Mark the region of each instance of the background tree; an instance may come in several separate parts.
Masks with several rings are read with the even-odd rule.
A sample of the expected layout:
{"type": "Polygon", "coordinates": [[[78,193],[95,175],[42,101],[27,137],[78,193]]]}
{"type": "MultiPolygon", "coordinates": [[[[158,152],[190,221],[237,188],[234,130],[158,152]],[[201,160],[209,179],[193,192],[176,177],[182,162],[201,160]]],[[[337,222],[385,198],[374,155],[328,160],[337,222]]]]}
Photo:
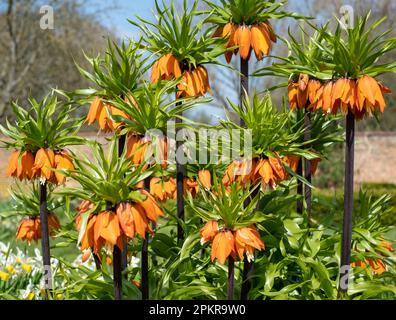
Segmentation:
{"type": "Polygon", "coordinates": [[[87,1],[70,0],[66,1],[52,0],[45,3],[54,7],[54,19],[55,29],[42,30],[39,25],[42,14],[40,14],[40,6],[45,4],[38,0],[0,0],[0,55],[3,59],[0,59],[0,122],[4,122],[4,118],[11,115],[10,101],[16,99],[26,101],[27,96],[31,95],[39,99],[52,87],[61,87],[65,90],[71,90],[77,87],[87,86],[87,82],[80,75],[75,65],[74,61],[83,66],[87,63],[84,58],[83,51],[96,54],[103,51],[106,45],[106,39],[108,35],[114,38],[114,34],[95,19],[95,12],[86,13],[87,1]]]}

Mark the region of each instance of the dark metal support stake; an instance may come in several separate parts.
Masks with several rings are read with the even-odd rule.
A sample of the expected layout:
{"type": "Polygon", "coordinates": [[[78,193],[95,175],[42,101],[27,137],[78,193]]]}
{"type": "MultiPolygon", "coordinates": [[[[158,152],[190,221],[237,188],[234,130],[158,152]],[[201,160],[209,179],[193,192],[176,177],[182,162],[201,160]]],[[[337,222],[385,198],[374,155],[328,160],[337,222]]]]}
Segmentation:
{"type": "Polygon", "coordinates": [[[340,275],[339,294],[345,294],[348,289],[348,281],[350,265],[351,246],[352,236],[352,224],[354,181],[354,151],[355,129],[355,118],[353,113],[349,110],[346,120],[346,137],[345,160],[345,170],[344,193],[344,211],[343,224],[342,245],[340,275]]]}
{"type": "Polygon", "coordinates": [[[97,270],[101,270],[101,261],[99,257],[96,253],[92,253],[94,259],[95,265],[97,270]]]}
{"type": "MultiPolygon", "coordinates": [[[[249,90],[249,65],[248,60],[243,60],[245,59],[240,58],[240,102],[241,108],[243,105],[243,101],[245,97],[245,91],[248,96],[249,90]]],[[[251,288],[251,281],[250,276],[253,271],[254,266],[254,262],[248,262],[246,258],[244,260],[244,264],[242,278],[241,296],[241,300],[247,300],[249,292],[251,288]]],[[[245,126],[243,119],[240,119],[240,125],[245,126]]],[[[250,201],[244,204],[247,206],[250,201]]]]}
{"type": "Polygon", "coordinates": [[[228,261],[228,280],[227,295],[227,299],[230,300],[234,300],[234,273],[235,269],[234,265],[234,261],[233,257],[229,256],[228,261]]]}
{"type": "MultiPolygon", "coordinates": [[[[312,190],[310,186],[305,184],[304,188],[305,192],[305,200],[307,208],[307,218],[308,228],[310,227],[311,221],[312,196],[312,190]]],[[[304,134],[304,142],[310,141],[311,139],[311,113],[308,109],[307,106],[304,110],[304,125],[305,129],[304,134]]],[[[310,184],[312,181],[311,168],[311,164],[310,160],[306,159],[304,159],[304,177],[310,184]]]]}
{"type": "Polygon", "coordinates": [[[49,236],[48,220],[47,201],[47,182],[41,183],[40,181],[40,185],[39,189],[40,195],[39,199],[40,203],[40,214],[41,236],[42,252],[44,272],[44,287],[46,290],[46,298],[48,298],[48,290],[52,290],[52,277],[50,257],[49,236]]]}
{"type": "MultiPolygon", "coordinates": [[[[123,250],[121,253],[121,270],[125,270],[127,266],[127,256],[128,246],[126,237],[124,237],[123,242],[123,250]]],[[[126,134],[119,136],[118,145],[118,156],[121,157],[123,153],[125,148],[126,138],[126,134]]]]}
{"type": "MultiPolygon", "coordinates": [[[[124,236],[123,243],[123,250],[121,251],[118,246],[114,246],[113,253],[113,274],[114,290],[114,294],[115,300],[122,300],[123,297],[122,292],[122,270],[126,269],[127,263],[127,242],[124,236]]],[[[125,147],[126,135],[120,135],[118,142],[118,156],[120,157],[123,153],[125,147]]]]}
{"type": "MultiPolygon", "coordinates": [[[[242,108],[243,106],[243,101],[245,97],[245,91],[248,95],[249,91],[249,65],[248,60],[243,60],[245,59],[240,58],[240,74],[241,72],[240,79],[240,104],[242,108]]],[[[243,119],[240,119],[240,125],[243,126],[245,125],[243,119]]]]}
{"type": "MultiPolygon", "coordinates": [[[[184,165],[178,162],[178,151],[182,145],[182,141],[176,140],[176,182],[177,200],[176,198],[177,204],[177,216],[178,220],[177,237],[179,244],[184,238],[184,233],[181,221],[184,221],[185,214],[184,209],[184,165]]],[[[182,123],[182,119],[176,117],[176,125],[177,125],[182,123]]],[[[180,106],[181,102],[177,102],[177,106],[180,106]]],[[[180,130],[176,130],[176,137],[178,132],[180,130]]]]}
{"type": "Polygon", "coordinates": [[[117,300],[122,300],[122,277],[121,258],[122,254],[121,251],[118,246],[114,246],[113,253],[113,273],[114,293],[114,299],[117,300]]]}
{"type": "Polygon", "coordinates": [[[254,265],[253,261],[249,262],[245,255],[244,262],[242,277],[241,296],[241,300],[248,300],[248,295],[252,285],[251,282],[251,275],[253,271],[254,267],[254,265]]]}
{"type": "MultiPolygon", "coordinates": [[[[141,284],[142,300],[148,300],[149,298],[149,286],[148,265],[148,238],[149,236],[147,232],[142,242],[141,253],[141,284]]],[[[148,192],[150,189],[150,177],[149,177],[144,180],[144,187],[148,192]]]]}
{"type": "MultiPolygon", "coordinates": [[[[299,161],[297,169],[297,173],[299,176],[303,176],[303,160],[302,157],[299,161]]],[[[303,193],[303,182],[299,180],[297,182],[297,194],[302,197],[303,193]]],[[[303,212],[303,201],[302,199],[298,199],[297,202],[297,213],[302,214],[303,212]]]]}

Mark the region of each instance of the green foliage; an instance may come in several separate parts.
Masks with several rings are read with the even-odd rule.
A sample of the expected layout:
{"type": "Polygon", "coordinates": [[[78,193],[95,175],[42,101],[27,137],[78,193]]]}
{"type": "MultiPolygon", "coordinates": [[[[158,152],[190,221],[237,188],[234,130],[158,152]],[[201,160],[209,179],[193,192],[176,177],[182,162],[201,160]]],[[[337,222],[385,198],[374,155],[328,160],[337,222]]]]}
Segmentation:
{"type": "Polygon", "coordinates": [[[348,29],[345,38],[341,23],[340,21],[334,34],[330,33],[326,33],[326,38],[331,46],[329,49],[324,48],[329,56],[333,57],[334,73],[334,77],[342,77],[347,76],[355,79],[363,75],[368,75],[376,77],[384,73],[392,72],[396,72],[396,63],[384,64],[379,63],[380,58],[396,48],[396,37],[386,38],[393,30],[390,29],[376,35],[374,35],[378,28],[387,17],[383,17],[368,27],[367,24],[370,14],[369,12],[366,16],[360,17],[353,27],[348,29]]]}
{"type": "MultiPolygon", "coordinates": [[[[310,127],[311,141],[307,142],[311,151],[317,153],[321,157],[327,157],[337,144],[344,142],[344,128],[339,123],[339,122],[343,115],[331,116],[327,115],[319,110],[310,114],[310,127]]],[[[297,111],[290,113],[289,124],[291,132],[296,129],[301,122],[303,122],[305,110],[301,109],[297,109],[297,111]]]]}
{"type": "Polygon", "coordinates": [[[376,77],[384,73],[392,72],[396,72],[396,63],[381,64],[381,59],[383,56],[396,48],[396,37],[385,38],[391,33],[391,30],[387,30],[377,35],[374,34],[376,30],[386,19],[386,17],[380,19],[368,27],[367,24],[370,14],[369,13],[364,16],[359,18],[353,27],[349,28],[345,32],[345,25],[341,21],[337,20],[337,28],[333,34],[327,24],[319,28],[310,25],[314,28],[314,34],[310,37],[306,38],[305,31],[301,30],[300,35],[300,40],[296,39],[289,30],[289,35],[290,41],[283,39],[288,46],[290,54],[287,58],[278,57],[282,62],[273,64],[269,66],[256,71],[254,75],[258,76],[273,75],[283,77],[296,79],[300,73],[308,74],[311,78],[315,78],[323,81],[345,77],[356,79],[364,75],[376,77]]]}
{"type": "Polygon", "coordinates": [[[223,47],[224,40],[219,38],[212,38],[213,28],[203,28],[203,24],[206,22],[206,18],[202,18],[195,25],[194,18],[200,13],[197,11],[198,1],[194,1],[190,8],[186,0],[183,1],[183,8],[179,15],[176,11],[174,1],[172,0],[169,6],[163,3],[161,8],[157,0],[155,2],[155,17],[156,21],[154,23],[138,17],[138,22],[127,20],[132,24],[139,28],[143,34],[142,47],[155,55],[160,56],[170,53],[180,62],[185,61],[195,66],[206,63],[216,63],[216,58],[227,50],[223,47]]]}
{"type": "Polygon", "coordinates": [[[303,19],[307,18],[292,12],[279,11],[280,8],[287,3],[287,0],[278,1],[244,0],[220,0],[220,6],[213,1],[204,0],[205,2],[215,14],[209,16],[208,21],[218,25],[223,25],[229,22],[232,22],[239,25],[243,24],[250,25],[261,22],[265,22],[270,19],[279,19],[287,17],[291,17],[297,19],[303,19]]]}
{"type": "Polygon", "coordinates": [[[126,157],[126,149],[120,157],[118,155],[117,140],[112,138],[107,156],[104,152],[102,145],[96,142],[89,142],[92,148],[94,159],[89,159],[86,154],[80,159],[74,157],[76,165],[74,170],[68,170],[65,174],[72,178],[80,184],[81,188],[65,188],[58,193],[89,201],[96,206],[91,212],[99,212],[107,209],[111,205],[115,205],[121,202],[130,200],[134,201],[142,199],[140,193],[133,191],[137,184],[152,174],[149,170],[143,171],[143,166],[135,168],[132,164],[130,158],[126,157]]]}
{"type": "MultiPolygon", "coordinates": [[[[2,212],[0,210],[0,216],[6,218],[14,216],[39,216],[40,211],[39,190],[39,183],[41,183],[37,180],[30,185],[20,183],[16,183],[11,191],[11,195],[12,201],[9,209],[2,212]]],[[[52,212],[59,208],[63,206],[65,199],[59,197],[55,197],[53,194],[55,187],[52,185],[48,185],[47,196],[47,208],[49,212],[52,212]]]]}
{"type": "MultiPolygon", "coordinates": [[[[292,112],[278,111],[273,104],[270,95],[267,94],[262,98],[255,94],[251,102],[248,98],[244,98],[243,107],[229,102],[232,109],[244,123],[246,128],[251,131],[252,143],[252,157],[258,157],[262,156],[273,157],[275,152],[282,156],[290,154],[303,156],[308,159],[316,158],[315,154],[303,148],[302,138],[303,134],[302,121],[293,123],[290,120],[292,116],[292,112]]],[[[243,128],[239,125],[228,118],[227,121],[221,121],[221,127],[229,129],[243,128]]]]}
{"type": "Polygon", "coordinates": [[[3,141],[3,147],[35,152],[41,148],[60,149],[69,145],[76,145],[84,143],[84,139],[76,136],[82,123],[82,119],[76,119],[71,116],[71,112],[76,108],[69,101],[61,103],[53,92],[43,98],[43,100],[37,102],[34,98],[29,99],[30,109],[26,110],[15,102],[11,105],[16,118],[14,125],[7,121],[7,129],[0,124],[0,132],[11,139],[11,142],[3,141]]]}
{"type": "Polygon", "coordinates": [[[326,37],[328,26],[327,24],[320,28],[313,27],[314,31],[313,35],[310,38],[302,28],[300,31],[300,39],[297,39],[292,33],[290,29],[288,31],[288,35],[290,39],[280,38],[288,46],[289,54],[287,58],[277,57],[281,62],[271,64],[271,65],[255,71],[254,76],[266,76],[268,75],[282,77],[294,80],[298,77],[300,73],[306,74],[313,78],[323,80],[328,80],[332,78],[332,72],[328,70],[329,68],[330,58],[324,48],[327,44],[326,37]]]}
{"type": "MultiPolygon", "coordinates": [[[[144,83],[141,88],[128,95],[126,99],[116,96],[108,102],[127,115],[127,118],[117,115],[110,115],[115,122],[121,122],[124,124],[120,134],[124,134],[129,132],[143,136],[149,131],[155,129],[161,130],[164,134],[167,130],[168,122],[174,118],[182,118],[183,112],[188,110],[197,105],[209,102],[211,99],[201,98],[186,98],[174,100],[169,98],[169,93],[173,93],[177,82],[173,81],[169,81],[161,86],[154,86],[144,83]]],[[[187,126],[185,124],[177,126],[187,126]]]]}
{"type": "Polygon", "coordinates": [[[104,57],[99,56],[92,58],[86,57],[92,68],[92,73],[77,66],[82,76],[97,86],[97,88],[93,88],[81,90],[77,90],[71,95],[93,96],[97,96],[109,98],[124,96],[137,89],[142,80],[143,76],[149,67],[145,64],[148,58],[142,58],[142,54],[139,49],[141,42],[130,41],[128,45],[124,42],[119,45],[108,40],[108,46],[104,57]]]}
{"type": "Polygon", "coordinates": [[[200,195],[203,197],[194,201],[190,193],[188,196],[188,204],[195,214],[202,218],[205,221],[214,220],[219,222],[219,227],[224,227],[232,230],[251,225],[263,219],[261,212],[255,210],[260,195],[257,192],[253,197],[254,188],[251,190],[243,190],[238,183],[234,183],[228,189],[214,176],[213,186],[215,190],[211,191],[200,188],[200,195]],[[249,205],[245,205],[247,199],[250,199],[249,205]]]}

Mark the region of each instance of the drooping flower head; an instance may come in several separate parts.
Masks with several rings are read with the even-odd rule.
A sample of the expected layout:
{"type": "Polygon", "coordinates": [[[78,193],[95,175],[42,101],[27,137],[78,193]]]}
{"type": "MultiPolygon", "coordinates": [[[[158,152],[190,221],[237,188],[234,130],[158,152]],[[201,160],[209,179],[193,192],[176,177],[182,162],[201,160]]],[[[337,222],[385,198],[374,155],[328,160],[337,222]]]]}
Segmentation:
{"type": "Polygon", "coordinates": [[[143,48],[156,55],[151,71],[151,82],[156,83],[160,81],[179,80],[177,93],[178,97],[199,97],[211,91],[209,83],[209,79],[208,72],[205,65],[211,63],[216,63],[215,59],[226,50],[221,48],[224,41],[221,39],[211,37],[212,29],[203,30],[203,20],[199,23],[194,23],[194,18],[198,13],[197,7],[199,2],[195,0],[190,7],[185,0],[180,12],[178,14],[173,0],[168,7],[161,6],[156,2],[156,8],[155,23],[151,23],[139,17],[137,22],[129,21],[143,32],[143,48]]]}
{"type": "MultiPolygon", "coordinates": [[[[39,216],[32,216],[23,219],[20,224],[16,233],[16,239],[26,241],[30,244],[33,241],[38,241],[41,237],[41,224],[39,216]]],[[[53,235],[56,230],[60,228],[60,224],[58,218],[52,213],[48,213],[48,221],[49,235],[53,235]]]]}
{"type": "Polygon", "coordinates": [[[105,55],[92,58],[87,58],[92,70],[91,72],[79,67],[80,72],[88,81],[93,82],[98,89],[77,90],[74,95],[81,98],[79,102],[83,105],[90,102],[90,107],[85,122],[88,126],[97,122],[99,129],[104,132],[118,132],[125,126],[123,121],[114,120],[116,117],[121,118],[130,119],[129,115],[112,104],[110,100],[117,98],[124,100],[131,103],[131,107],[137,107],[130,93],[138,89],[144,74],[147,70],[145,63],[147,59],[143,59],[140,49],[140,42],[130,41],[128,45],[124,42],[119,45],[109,40],[105,55]]]}
{"type": "Polygon", "coordinates": [[[200,230],[201,238],[201,244],[204,244],[212,240],[212,249],[211,258],[212,262],[217,259],[219,263],[224,264],[230,255],[233,258],[239,257],[242,261],[244,259],[245,255],[249,261],[254,261],[254,250],[262,250],[265,248],[264,243],[261,239],[257,229],[253,226],[239,228],[235,230],[230,230],[226,228],[219,228],[217,220],[209,220],[204,227],[200,230]]]}
{"type": "Polygon", "coordinates": [[[9,159],[8,167],[6,172],[7,176],[18,178],[20,180],[31,180],[35,178],[39,178],[55,184],[60,184],[64,182],[65,178],[61,172],[53,170],[66,170],[73,169],[73,164],[66,149],[66,146],[82,144],[85,140],[75,135],[82,122],[73,118],[72,119],[71,114],[74,109],[69,102],[59,102],[57,96],[53,93],[44,97],[40,102],[33,99],[29,100],[30,108],[26,109],[13,102],[12,106],[16,119],[14,124],[7,123],[7,128],[0,125],[0,132],[10,138],[10,141],[4,142],[3,147],[14,150],[9,159]]]}
{"type": "Polygon", "coordinates": [[[200,188],[200,197],[194,201],[191,194],[188,195],[188,205],[196,214],[207,222],[199,231],[202,245],[211,242],[212,247],[211,252],[211,259],[213,263],[216,259],[219,263],[224,264],[229,257],[236,258],[243,260],[245,256],[250,260],[254,260],[254,250],[264,250],[264,244],[255,225],[260,219],[254,213],[259,197],[257,193],[254,197],[252,194],[254,190],[240,188],[240,184],[234,183],[227,188],[214,176],[212,190],[200,188]],[[245,205],[245,199],[251,199],[249,205],[245,205]]]}
{"type": "Polygon", "coordinates": [[[77,230],[83,233],[80,250],[84,252],[88,252],[88,256],[92,252],[98,254],[103,247],[111,250],[116,246],[123,250],[123,242],[124,238],[132,239],[139,235],[145,240],[147,232],[153,234],[153,230],[149,223],[156,223],[159,217],[164,215],[162,210],[159,206],[154,198],[145,190],[136,191],[141,195],[143,200],[137,201],[125,201],[118,203],[114,209],[102,211],[98,213],[90,213],[87,217],[87,224],[85,230],[81,231],[82,220],[82,214],[93,208],[92,204],[82,202],[79,208],[76,223],[77,230]]]}
{"type": "Polygon", "coordinates": [[[273,43],[277,43],[277,37],[270,21],[287,17],[291,17],[299,19],[304,18],[292,13],[276,11],[287,1],[280,2],[253,0],[222,0],[220,4],[210,1],[205,0],[206,4],[210,7],[211,11],[208,21],[214,24],[217,28],[212,36],[226,39],[225,48],[229,50],[225,54],[226,61],[230,64],[233,54],[240,53],[242,60],[249,60],[253,50],[258,61],[261,60],[270,53],[273,43]]]}

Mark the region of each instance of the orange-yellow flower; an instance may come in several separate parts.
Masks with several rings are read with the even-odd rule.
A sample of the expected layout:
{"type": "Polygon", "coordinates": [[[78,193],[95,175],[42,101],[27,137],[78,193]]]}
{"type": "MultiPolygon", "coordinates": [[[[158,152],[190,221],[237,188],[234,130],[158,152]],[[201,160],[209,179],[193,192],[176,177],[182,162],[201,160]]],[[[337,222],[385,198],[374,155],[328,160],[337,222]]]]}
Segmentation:
{"type": "Polygon", "coordinates": [[[87,117],[85,121],[89,126],[99,119],[99,116],[104,108],[104,105],[101,98],[99,97],[94,97],[94,99],[91,104],[90,107],[87,117]]]}
{"type": "MultiPolygon", "coordinates": [[[[66,151],[60,151],[55,154],[54,163],[55,161],[55,169],[60,170],[64,169],[65,170],[74,170],[74,166],[72,161],[69,155],[66,151]]],[[[64,174],[59,172],[55,172],[55,176],[58,183],[61,184],[65,182],[66,178],[64,174]]]]}
{"type": "MultiPolygon", "coordinates": [[[[383,95],[383,91],[384,91],[376,80],[369,76],[365,75],[356,81],[357,86],[357,95],[356,106],[358,111],[367,113],[371,114],[375,111],[379,111],[383,114],[385,107],[385,101],[383,95]]],[[[386,92],[390,92],[387,89],[386,92]]]]}
{"type": "Polygon", "coordinates": [[[145,190],[141,190],[141,192],[145,197],[146,195],[146,199],[141,202],[139,202],[139,204],[145,211],[145,213],[148,219],[153,222],[156,223],[158,219],[160,216],[164,216],[164,214],[162,210],[154,198],[150,193],[145,190]]]}
{"type": "Polygon", "coordinates": [[[81,215],[94,207],[94,206],[91,202],[87,200],[83,200],[79,205],[76,210],[77,212],[76,221],[76,229],[79,230],[80,230],[81,224],[81,215]]]}
{"type": "Polygon", "coordinates": [[[293,82],[289,82],[288,87],[288,95],[289,105],[292,110],[296,109],[297,108],[303,108],[298,105],[298,101],[297,98],[299,89],[298,84],[298,83],[293,82]]]}
{"type": "Polygon", "coordinates": [[[312,159],[310,160],[311,166],[311,174],[314,175],[315,175],[318,167],[318,165],[321,160],[321,158],[314,158],[316,159],[312,159]]]}
{"type": "Polygon", "coordinates": [[[211,174],[209,170],[203,169],[198,171],[198,178],[201,183],[202,184],[204,188],[209,189],[211,188],[211,174]]]}
{"type": "Polygon", "coordinates": [[[158,217],[163,215],[162,210],[158,206],[156,202],[152,198],[148,198],[142,203],[133,203],[129,202],[121,203],[117,206],[116,212],[120,223],[121,228],[124,234],[129,238],[134,238],[136,234],[138,234],[145,239],[147,232],[153,233],[149,223],[150,221],[155,222],[157,221],[158,217]]]}
{"type": "Polygon", "coordinates": [[[262,182],[266,185],[272,183],[272,184],[275,183],[274,178],[273,170],[268,160],[269,159],[261,159],[258,164],[256,168],[257,169],[259,174],[262,179],[262,182]]]}
{"type": "Polygon", "coordinates": [[[18,240],[22,240],[26,241],[30,244],[33,240],[36,241],[41,238],[41,232],[40,221],[39,217],[30,217],[22,220],[18,228],[16,235],[16,239],[18,240]]]}
{"type": "MultiPolygon", "coordinates": [[[[121,123],[115,123],[109,116],[109,114],[121,116],[125,118],[129,118],[126,113],[111,105],[107,104],[103,102],[102,98],[98,97],[94,97],[94,99],[91,104],[87,117],[85,121],[89,126],[98,120],[99,129],[105,132],[109,132],[114,131],[124,124],[121,123]]],[[[132,100],[135,104],[133,97],[132,100]]],[[[123,99],[126,101],[128,99],[123,99]]]]}
{"type": "Polygon", "coordinates": [[[292,155],[288,155],[283,158],[284,163],[285,161],[291,169],[292,171],[297,172],[297,169],[300,161],[300,157],[298,156],[292,155]]]}
{"type": "Polygon", "coordinates": [[[153,65],[151,73],[151,82],[156,83],[160,80],[172,80],[181,76],[181,71],[180,64],[174,56],[170,53],[159,58],[153,65]]]}
{"type": "Polygon", "coordinates": [[[150,164],[154,164],[153,159],[160,164],[163,169],[166,169],[168,162],[168,139],[165,137],[159,137],[155,143],[145,137],[140,136],[135,134],[128,134],[127,139],[127,147],[126,154],[131,160],[134,165],[146,164],[144,166],[144,170],[147,169],[150,164]]]}
{"type": "MultiPolygon", "coordinates": [[[[20,224],[16,233],[16,239],[18,239],[26,241],[30,244],[32,240],[36,241],[41,238],[41,227],[40,216],[34,217],[29,217],[22,220],[20,224]]],[[[54,234],[54,231],[60,228],[60,224],[58,218],[52,213],[48,213],[48,226],[49,234],[52,235],[54,234]]]]}
{"type": "Polygon", "coordinates": [[[189,178],[188,177],[184,178],[184,192],[187,193],[187,192],[191,193],[191,194],[194,199],[197,195],[199,191],[199,185],[197,181],[193,178],[189,178]]]}
{"type": "Polygon", "coordinates": [[[7,170],[6,175],[10,177],[15,177],[21,180],[25,179],[30,180],[34,177],[33,169],[34,161],[34,157],[32,153],[28,151],[24,151],[21,155],[21,151],[14,151],[10,156],[7,170]]]}
{"type": "Polygon", "coordinates": [[[249,262],[254,260],[254,249],[261,250],[265,249],[264,243],[261,239],[258,230],[253,226],[249,227],[244,227],[236,230],[234,234],[235,234],[235,240],[236,250],[241,260],[242,260],[245,253],[249,262]]]}
{"type": "Polygon", "coordinates": [[[153,234],[153,231],[150,226],[150,221],[156,223],[159,217],[164,215],[163,212],[155,200],[148,192],[144,190],[139,191],[146,197],[143,201],[139,202],[122,202],[116,206],[116,211],[117,221],[119,222],[121,233],[129,238],[134,238],[136,234],[139,234],[142,238],[146,238],[146,233],[149,232],[153,234]]]}
{"type": "Polygon", "coordinates": [[[223,179],[223,185],[228,186],[234,182],[237,181],[244,185],[253,181],[254,176],[253,167],[253,161],[248,159],[244,158],[240,160],[235,160],[228,166],[223,179]]]}
{"type": "Polygon", "coordinates": [[[274,189],[278,183],[288,178],[286,171],[280,158],[273,158],[271,157],[267,159],[252,159],[251,161],[246,159],[238,160],[234,160],[227,168],[222,181],[226,187],[235,182],[239,182],[241,185],[254,184],[261,178],[263,187],[269,184],[274,189]]]}
{"type": "Polygon", "coordinates": [[[127,157],[131,158],[132,163],[136,165],[141,165],[139,164],[145,163],[145,168],[147,168],[148,164],[149,163],[147,163],[150,157],[147,151],[150,144],[150,143],[146,138],[133,134],[129,134],[127,137],[127,149],[126,153],[127,157]]]}
{"type": "Polygon", "coordinates": [[[212,245],[211,261],[213,262],[216,259],[223,265],[229,256],[234,257],[236,256],[234,236],[232,232],[228,230],[222,230],[216,234],[213,240],[212,245]]]}
{"type": "Polygon", "coordinates": [[[269,157],[268,161],[273,171],[274,181],[275,184],[286,179],[287,176],[286,171],[280,158],[269,157]]]}
{"type": "MultiPolygon", "coordinates": [[[[381,274],[387,270],[386,266],[383,260],[379,259],[368,259],[363,261],[359,260],[351,263],[351,267],[360,267],[364,269],[366,269],[369,265],[375,275],[376,274],[381,274]]],[[[394,251],[392,244],[386,241],[382,241],[380,245],[382,248],[390,252],[394,251]]]]}
{"type": "MultiPolygon", "coordinates": [[[[236,41],[235,34],[238,28],[238,26],[232,23],[228,23],[223,27],[219,27],[218,30],[222,30],[222,32],[221,36],[228,39],[228,41],[226,45],[226,48],[231,48],[236,46],[237,45],[236,41]]],[[[225,56],[227,63],[230,63],[232,58],[233,52],[228,50],[225,54],[225,56]]],[[[234,49],[234,54],[238,52],[238,49],[234,49]]]]}
{"type": "Polygon", "coordinates": [[[272,46],[272,42],[276,42],[277,40],[271,24],[267,21],[251,25],[237,25],[232,23],[228,23],[223,26],[221,26],[215,31],[214,36],[217,37],[222,37],[228,39],[228,41],[225,46],[227,48],[238,47],[232,51],[226,51],[225,56],[227,63],[230,63],[234,52],[235,55],[239,51],[242,59],[249,60],[252,48],[254,50],[257,60],[262,60],[264,56],[268,56],[272,46]]]}
{"type": "Polygon", "coordinates": [[[120,203],[117,207],[116,212],[122,230],[125,235],[130,238],[134,238],[136,230],[135,225],[134,217],[132,213],[132,203],[128,202],[124,203],[120,203]]]}
{"type": "MultiPolygon", "coordinates": [[[[101,246],[95,245],[94,230],[95,224],[97,217],[97,215],[93,215],[91,214],[88,219],[86,229],[82,238],[81,242],[81,246],[80,250],[82,251],[87,250],[91,250],[92,247],[96,253],[100,250],[101,246]]],[[[81,230],[80,229],[81,226],[79,221],[77,221],[77,230],[81,230]]]]}
{"type": "Polygon", "coordinates": [[[244,227],[234,230],[225,229],[220,229],[217,221],[213,220],[209,220],[206,224],[199,232],[201,236],[201,240],[200,241],[202,245],[209,241],[212,241],[212,248],[211,257],[212,263],[216,258],[223,265],[229,256],[235,259],[237,255],[241,260],[243,260],[245,253],[249,261],[254,260],[254,250],[256,249],[260,251],[265,248],[264,244],[260,237],[259,233],[256,228],[252,225],[248,227],[244,227]]]}
{"type": "Polygon", "coordinates": [[[169,199],[175,199],[176,195],[176,182],[174,178],[167,178],[161,179],[157,177],[153,177],[150,181],[150,194],[157,200],[161,201],[165,201],[169,199]]]}
{"type": "Polygon", "coordinates": [[[55,173],[52,169],[55,167],[55,155],[54,150],[41,148],[36,154],[34,165],[32,169],[35,176],[39,176],[51,182],[56,182],[55,173]]]}
{"type": "MultiPolygon", "coordinates": [[[[129,119],[130,117],[123,111],[113,106],[110,106],[110,111],[113,117],[114,116],[120,116],[124,118],[129,119]]],[[[112,127],[116,130],[123,126],[125,124],[122,122],[115,122],[110,119],[107,121],[112,121],[112,127]]],[[[132,97],[131,97],[133,104],[134,102],[135,107],[137,107],[135,102],[132,97]]],[[[127,98],[126,100],[125,98],[126,102],[128,102],[127,98]]]]}
{"type": "Polygon", "coordinates": [[[240,55],[243,60],[249,60],[251,52],[251,36],[250,27],[245,25],[241,25],[243,26],[239,26],[235,33],[236,44],[239,46],[239,51],[240,55]]]}
{"type": "Polygon", "coordinates": [[[309,79],[309,75],[301,73],[299,76],[298,82],[294,82],[290,81],[288,85],[288,93],[289,105],[292,110],[297,108],[302,109],[307,107],[312,110],[315,110],[321,107],[322,98],[321,94],[323,89],[322,90],[322,85],[319,80],[313,79],[309,79]]]}
{"type": "Polygon", "coordinates": [[[105,245],[112,250],[114,246],[118,246],[121,251],[123,248],[123,235],[120,226],[118,215],[113,212],[108,210],[109,211],[104,211],[98,214],[94,226],[94,244],[95,252],[98,252],[103,245],[105,245]]]}
{"type": "Polygon", "coordinates": [[[309,108],[310,110],[315,111],[321,107],[322,107],[323,95],[323,86],[321,82],[319,80],[311,79],[308,83],[308,92],[309,108]]]}
{"type": "Polygon", "coordinates": [[[181,82],[178,85],[178,91],[177,93],[178,97],[197,97],[202,96],[208,92],[211,92],[208,73],[205,67],[201,65],[192,70],[184,72],[181,82]]]}
{"type": "Polygon", "coordinates": [[[210,241],[212,241],[219,231],[219,229],[217,221],[213,220],[209,220],[205,225],[199,232],[201,236],[201,240],[200,241],[202,245],[207,242],[210,241]]]}

